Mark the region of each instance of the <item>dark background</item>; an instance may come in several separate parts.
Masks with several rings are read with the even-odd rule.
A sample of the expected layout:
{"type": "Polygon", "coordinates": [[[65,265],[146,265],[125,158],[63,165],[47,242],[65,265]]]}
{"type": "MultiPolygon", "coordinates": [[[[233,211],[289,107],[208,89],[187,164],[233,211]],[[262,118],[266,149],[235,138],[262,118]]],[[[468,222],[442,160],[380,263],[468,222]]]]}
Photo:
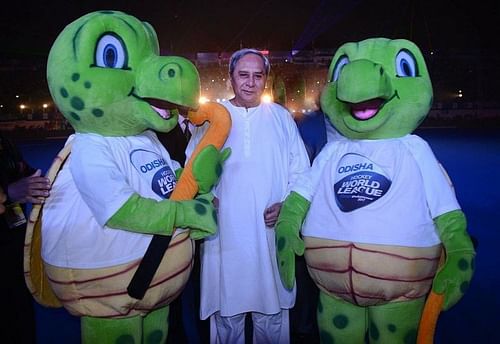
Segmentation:
{"type": "Polygon", "coordinates": [[[317,48],[336,48],[343,43],[378,36],[393,38],[406,38],[414,41],[424,51],[452,50],[462,52],[474,51],[479,53],[490,54],[499,52],[498,38],[499,6],[496,1],[406,0],[372,1],[349,0],[267,1],[258,0],[252,1],[207,0],[105,1],[88,0],[84,1],[32,1],[10,1],[8,8],[3,3],[0,16],[1,39],[0,44],[1,54],[31,54],[46,55],[57,35],[65,26],[82,15],[95,10],[112,9],[126,12],[152,24],[157,31],[161,47],[172,52],[216,52],[237,50],[240,45],[272,50],[308,49],[317,48]]]}
{"type": "MultiPolygon", "coordinates": [[[[289,1],[168,0],[76,1],[61,0],[43,1],[12,1],[0,8],[0,105],[0,118],[17,112],[20,101],[35,104],[50,102],[45,79],[46,58],[52,44],[65,26],[87,13],[98,10],[120,10],[152,24],[157,32],[162,55],[176,54],[193,59],[197,53],[217,53],[223,57],[244,46],[290,55],[293,50],[329,56],[343,43],[374,37],[403,38],[411,40],[417,44],[426,58],[434,89],[434,104],[442,103],[468,109],[500,109],[500,41],[499,36],[500,6],[498,1],[418,0],[389,0],[385,1],[365,0],[323,0],[289,1]],[[459,91],[463,91],[463,97],[459,98],[459,91]]],[[[313,75],[306,65],[294,64],[285,79],[288,88],[293,89],[295,79],[313,75]]],[[[199,66],[202,83],[226,72],[226,67],[212,70],[199,66]]],[[[320,70],[322,81],[327,73],[320,70]]]]}

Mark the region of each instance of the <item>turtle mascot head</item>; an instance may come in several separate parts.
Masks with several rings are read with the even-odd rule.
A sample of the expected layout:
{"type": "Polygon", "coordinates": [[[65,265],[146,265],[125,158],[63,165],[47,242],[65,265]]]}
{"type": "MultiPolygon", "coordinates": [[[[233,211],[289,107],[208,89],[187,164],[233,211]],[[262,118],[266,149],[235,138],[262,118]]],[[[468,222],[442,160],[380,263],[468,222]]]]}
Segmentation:
{"type": "Polygon", "coordinates": [[[159,56],[159,46],[157,36],[152,26],[134,17],[118,11],[98,11],[86,15],[69,24],[60,34],[50,50],[47,68],[47,80],[52,97],[60,110],[78,133],[97,133],[104,136],[125,136],[137,134],[148,128],[163,132],[171,130],[177,123],[178,110],[183,107],[190,108],[197,108],[200,91],[199,75],[194,65],[186,59],[179,57],[167,57],[159,56]]]}
{"type": "Polygon", "coordinates": [[[431,81],[424,59],[420,50],[414,43],[404,39],[391,40],[383,38],[372,38],[357,42],[346,43],[339,48],[333,58],[328,73],[328,82],[322,93],[321,104],[323,111],[327,114],[334,125],[344,136],[354,139],[379,139],[400,137],[412,132],[425,118],[432,104],[433,96],[431,81]]]}

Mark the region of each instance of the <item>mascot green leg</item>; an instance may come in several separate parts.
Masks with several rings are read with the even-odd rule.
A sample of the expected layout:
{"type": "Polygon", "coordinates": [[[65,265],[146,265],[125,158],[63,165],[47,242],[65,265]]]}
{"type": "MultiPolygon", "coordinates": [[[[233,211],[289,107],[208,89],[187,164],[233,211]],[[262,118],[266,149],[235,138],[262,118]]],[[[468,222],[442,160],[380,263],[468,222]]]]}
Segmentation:
{"type": "Polygon", "coordinates": [[[320,339],[322,344],[345,343],[357,343],[364,344],[366,328],[365,323],[365,308],[356,306],[339,299],[333,298],[329,296],[324,292],[320,291],[317,315],[318,326],[320,334],[320,339]]]}
{"type": "Polygon", "coordinates": [[[416,342],[418,328],[425,301],[425,296],[418,299],[410,301],[389,303],[384,305],[368,307],[369,331],[370,343],[395,343],[410,344],[416,342]]]}
{"type": "Polygon", "coordinates": [[[166,343],[169,327],[168,319],[169,313],[169,306],[165,306],[151,312],[144,317],[143,324],[143,344],[147,344],[166,343]]]}
{"type": "Polygon", "coordinates": [[[382,343],[395,343],[408,344],[415,343],[416,339],[418,326],[425,301],[424,297],[412,301],[391,303],[383,305],[367,307],[357,306],[340,299],[330,297],[325,292],[320,292],[317,316],[321,343],[326,344],[340,343],[349,344],[382,343]],[[369,341],[365,341],[367,330],[369,335],[369,341]]]}
{"type": "Polygon", "coordinates": [[[153,311],[144,317],[139,316],[117,319],[109,319],[92,317],[86,316],[81,318],[82,344],[88,344],[100,343],[103,344],[154,344],[165,343],[168,333],[168,323],[169,307],[167,306],[153,311]]]}

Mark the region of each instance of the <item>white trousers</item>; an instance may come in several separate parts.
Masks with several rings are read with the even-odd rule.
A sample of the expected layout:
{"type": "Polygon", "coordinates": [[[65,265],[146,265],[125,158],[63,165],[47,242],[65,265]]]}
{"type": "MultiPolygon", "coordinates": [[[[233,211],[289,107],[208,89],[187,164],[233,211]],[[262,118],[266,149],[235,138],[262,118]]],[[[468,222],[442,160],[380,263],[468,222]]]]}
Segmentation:
{"type": "MultiPolygon", "coordinates": [[[[290,343],[289,325],[289,309],[283,309],[280,313],[269,315],[253,312],[251,312],[253,327],[253,344],[286,344],[290,343]]],[[[228,317],[220,316],[220,312],[216,312],[210,318],[210,344],[245,344],[245,318],[247,313],[238,314],[234,316],[228,317]]]]}

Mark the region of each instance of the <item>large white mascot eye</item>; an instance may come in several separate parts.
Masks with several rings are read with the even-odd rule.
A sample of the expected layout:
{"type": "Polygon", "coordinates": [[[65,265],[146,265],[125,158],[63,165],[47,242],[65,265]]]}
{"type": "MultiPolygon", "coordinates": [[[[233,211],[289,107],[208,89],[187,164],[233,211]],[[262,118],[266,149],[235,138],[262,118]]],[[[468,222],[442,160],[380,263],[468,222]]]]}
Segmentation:
{"type": "Polygon", "coordinates": [[[338,60],[334,68],[330,82],[334,82],[338,80],[340,73],[344,66],[350,62],[348,57],[346,55],[342,55],[338,60]]]}
{"type": "Polygon", "coordinates": [[[99,67],[110,68],[114,68],[121,69],[126,67],[127,59],[127,53],[123,43],[116,35],[112,34],[104,34],[99,40],[96,47],[95,56],[95,65],[99,67]]]}
{"type": "Polygon", "coordinates": [[[396,56],[396,75],[399,77],[417,77],[417,65],[414,56],[407,50],[400,50],[396,56]]]}

